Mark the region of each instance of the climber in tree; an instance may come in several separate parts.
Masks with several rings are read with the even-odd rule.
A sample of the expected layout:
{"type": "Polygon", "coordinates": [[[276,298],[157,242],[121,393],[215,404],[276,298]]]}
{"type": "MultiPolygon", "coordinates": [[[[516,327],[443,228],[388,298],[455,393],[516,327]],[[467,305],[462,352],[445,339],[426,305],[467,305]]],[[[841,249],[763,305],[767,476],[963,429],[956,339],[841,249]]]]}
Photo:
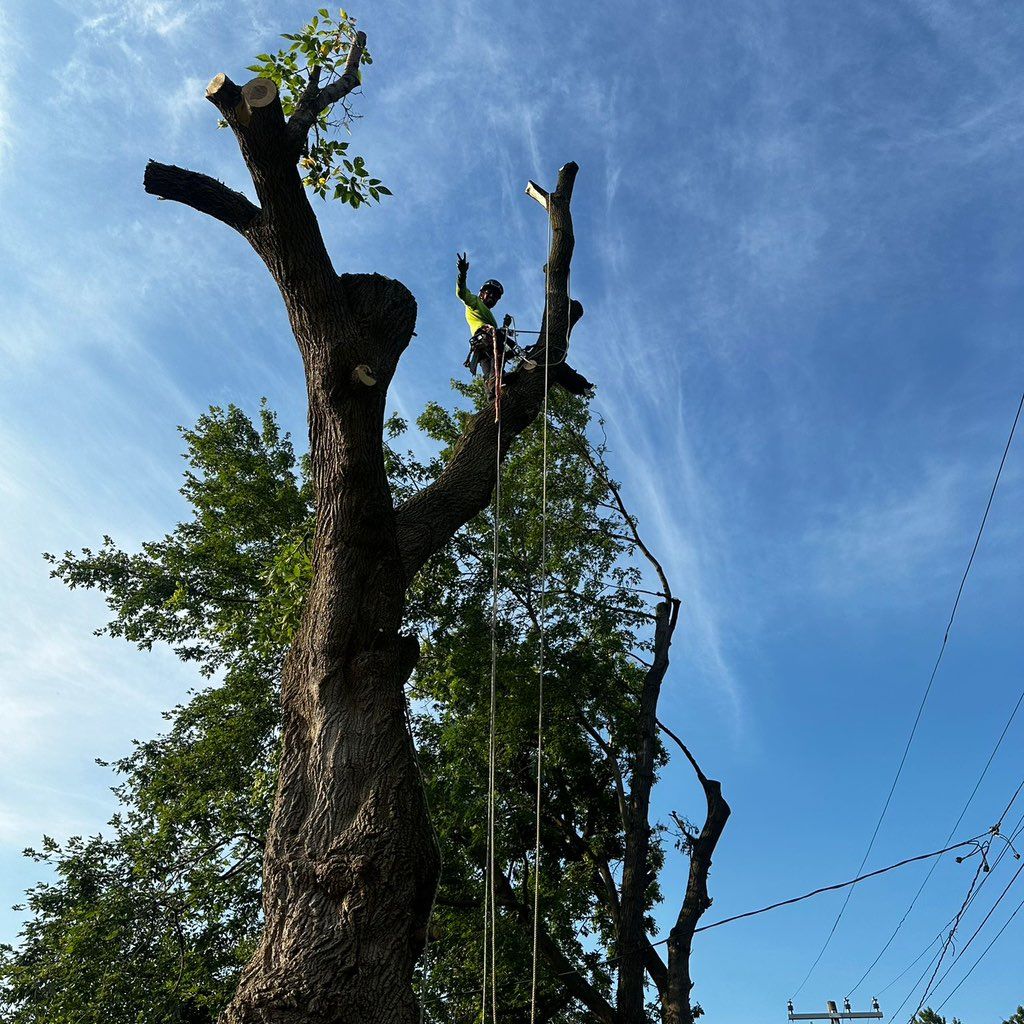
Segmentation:
{"type": "Polygon", "coordinates": [[[499,281],[492,279],[485,281],[476,296],[467,288],[467,275],[469,267],[468,257],[464,254],[457,254],[457,295],[464,304],[466,320],[472,332],[469,351],[465,364],[475,376],[479,366],[486,380],[492,380],[494,369],[493,365],[495,349],[506,354],[518,356],[529,369],[536,365],[527,359],[508,332],[510,318],[506,316],[503,326],[499,328],[492,310],[503,295],[503,287],[499,281]]]}

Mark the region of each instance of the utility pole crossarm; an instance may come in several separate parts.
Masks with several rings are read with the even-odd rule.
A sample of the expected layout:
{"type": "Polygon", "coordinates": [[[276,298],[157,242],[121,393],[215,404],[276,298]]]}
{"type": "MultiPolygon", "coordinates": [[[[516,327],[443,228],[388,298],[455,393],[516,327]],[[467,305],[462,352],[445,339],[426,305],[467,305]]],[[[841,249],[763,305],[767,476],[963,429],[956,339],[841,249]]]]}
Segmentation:
{"type": "Polygon", "coordinates": [[[788,1021],[827,1021],[831,1024],[838,1024],[842,1021],[862,1019],[883,1019],[884,1015],[877,1000],[873,998],[871,1011],[856,1012],[852,1010],[849,1000],[845,1000],[843,1013],[839,1011],[836,1002],[831,1000],[827,1001],[825,1012],[811,1013],[795,1013],[792,1002],[787,1003],[788,1021]]]}
{"type": "Polygon", "coordinates": [[[790,1013],[787,1018],[792,1021],[809,1020],[838,1020],[865,1019],[882,1019],[885,1015],[880,1011],[869,1011],[871,1012],[817,1013],[790,1013]]]}

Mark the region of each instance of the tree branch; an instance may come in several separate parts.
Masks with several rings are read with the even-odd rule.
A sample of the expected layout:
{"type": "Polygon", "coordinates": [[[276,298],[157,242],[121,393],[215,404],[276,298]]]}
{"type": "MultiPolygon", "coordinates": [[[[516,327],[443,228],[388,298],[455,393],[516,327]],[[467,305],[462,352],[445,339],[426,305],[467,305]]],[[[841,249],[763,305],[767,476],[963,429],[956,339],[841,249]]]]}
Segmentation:
{"type": "Polygon", "coordinates": [[[359,30],[350,48],[342,76],[322,89],[319,87],[320,67],[311,69],[309,81],[288,123],[288,134],[293,146],[300,148],[320,112],[344,97],[360,85],[359,65],[366,43],[366,34],[359,30]]]}
{"type": "Polygon", "coordinates": [[[609,743],[600,735],[599,731],[591,726],[584,718],[580,717],[579,721],[585,730],[598,745],[604,753],[612,772],[615,784],[621,820],[624,831],[628,833],[631,828],[630,817],[625,792],[623,777],[614,752],[609,743]]]}
{"type": "MultiPolygon", "coordinates": [[[[635,521],[626,508],[619,488],[595,457],[592,447],[584,435],[576,434],[580,449],[595,472],[608,488],[615,501],[615,506],[605,506],[618,513],[629,530],[631,538],[653,567],[663,588],[662,596],[669,601],[673,600],[667,576],[660,562],[641,538],[635,521]]],[[[674,602],[675,606],[675,614],[678,614],[678,602],[674,602]]]]}
{"type": "MultiPolygon", "coordinates": [[[[446,545],[456,531],[489,504],[497,476],[497,462],[503,459],[516,437],[532,423],[543,407],[545,375],[540,368],[530,372],[518,370],[507,375],[503,388],[501,424],[496,424],[493,410],[485,410],[472,419],[456,445],[450,460],[435,482],[407,500],[396,511],[397,538],[408,582],[430,557],[446,545]]],[[[557,189],[549,197],[548,213],[552,231],[548,262],[545,317],[541,337],[541,345],[550,326],[550,363],[560,363],[564,358],[572,326],[582,314],[582,306],[568,297],[568,280],[574,242],[570,202],[578,166],[570,162],[560,169],[557,189]]]]}
{"type": "MultiPolygon", "coordinates": [[[[620,948],[617,1005],[629,1022],[639,1021],[643,1015],[644,999],[643,973],[650,959],[644,915],[650,878],[650,828],[649,818],[650,798],[654,783],[657,752],[656,712],[661,689],[669,664],[669,652],[676,623],[675,604],[669,599],[657,604],[653,660],[644,678],[638,710],[639,739],[634,760],[629,795],[630,821],[625,836],[625,851],[621,887],[621,925],[618,936],[620,948]]],[[[666,578],[662,585],[669,590],[666,578]]]]}
{"type": "Polygon", "coordinates": [[[147,165],[144,176],[144,190],[160,199],[180,202],[201,213],[209,215],[233,228],[244,235],[260,215],[260,209],[243,195],[210,176],[173,165],[167,165],[151,160],[147,165]]]}
{"type": "Polygon", "coordinates": [[[293,321],[314,303],[320,304],[338,288],[338,280],[296,165],[297,155],[290,142],[276,85],[269,80],[255,79],[240,87],[222,72],[211,79],[205,97],[215,106],[234,134],[241,154],[252,179],[263,214],[252,232],[251,241],[279,285],[293,321]]]}
{"type": "Polygon", "coordinates": [[[703,777],[703,786],[708,806],[704,826],[692,845],[687,886],[677,919],[668,939],[668,972],[667,995],[661,996],[665,1020],[677,1024],[693,1024],[693,1015],[690,1003],[690,995],[693,985],[690,973],[690,958],[694,933],[701,917],[711,904],[707,884],[714,851],[732,811],[723,797],[720,782],[703,777]]]}
{"type": "Polygon", "coordinates": [[[657,721],[658,727],[676,743],[687,759],[695,772],[702,787],[706,788],[709,782],[693,755],[680,738],[659,719],[657,721]]]}
{"type": "Polygon", "coordinates": [[[658,952],[648,937],[644,952],[644,966],[659,992],[659,997],[664,998],[668,991],[668,968],[658,952]]]}

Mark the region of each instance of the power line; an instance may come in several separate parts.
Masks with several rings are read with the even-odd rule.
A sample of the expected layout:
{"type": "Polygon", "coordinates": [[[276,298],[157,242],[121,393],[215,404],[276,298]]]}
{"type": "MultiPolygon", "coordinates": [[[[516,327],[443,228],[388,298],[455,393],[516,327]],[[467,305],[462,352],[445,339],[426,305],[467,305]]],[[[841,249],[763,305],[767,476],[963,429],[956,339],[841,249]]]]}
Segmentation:
{"type": "Polygon", "coordinates": [[[922,1008],[935,982],[936,977],[942,965],[946,953],[952,944],[958,927],[970,903],[982,872],[987,866],[986,858],[987,846],[982,848],[978,866],[973,877],[966,896],[954,919],[948,935],[940,951],[938,960],[920,999],[917,1008],[911,1016],[911,1022],[915,1018],[922,1008]]]}
{"type": "Polygon", "coordinates": [[[1024,870],[1024,864],[1021,864],[985,916],[965,944],[957,953],[934,987],[941,985],[952,970],[955,965],[964,954],[990,919],[1015,882],[1024,870]]]}
{"type": "MultiPolygon", "coordinates": [[[[1024,404],[1024,392],[1021,397],[995,477],[978,531],[950,613],[940,648],[919,706],[896,772],[857,872],[861,873],[866,863],[888,810],[911,748],[948,641],[949,635],[968,576],[981,540],[997,488],[1024,404]]],[[[852,886],[847,893],[825,941],[803,979],[791,998],[795,998],[809,979],[829,946],[854,892],[852,886]]]]}
{"type": "MultiPolygon", "coordinates": [[[[947,942],[952,942],[952,935],[944,941],[942,933],[956,921],[958,915],[954,915],[943,925],[937,938],[933,938],[924,949],[901,972],[878,992],[882,994],[894,985],[926,955],[936,941],[941,943],[940,947],[931,957],[921,974],[913,984],[895,1012],[890,1017],[895,1021],[903,1008],[920,986],[928,973],[947,947],[947,942]]],[[[980,884],[973,888],[973,893],[970,893],[963,908],[968,910],[981,891],[988,879],[995,871],[1008,849],[1012,848],[1013,841],[1024,829],[1024,814],[1023,812],[1011,832],[1009,838],[991,865],[991,869],[981,880],[980,884]]],[[[1003,818],[1024,786],[1022,782],[1002,814],[1003,818]]],[[[991,829],[989,834],[996,835],[991,829]]],[[[948,973],[948,968],[941,982],[948,973]]]]}
{"type": "MultiPolygon", "coordinates": [[[[847,881],[819,888],[800,896],[781,901],[758,909],[731,916],[696,928],[694,932],[703,932],[726,924],[756,916],[787,906],[801,902],[821,894],[855,885],[860,882],[926,859],[939,857],[955,849],[972,846],[980,850],[980,840],[991,833],[987,831],[939,850],[907,858],[888,866],[868,873],[847,881]]],[[[592,966],[607,966],[617,962],[621,957],[612,957],[597,962],[592,966]]],[[[655,947],[668,943],[669,937],[650,943],[655,947]]]]}
{"type": "MultiPolygon", "coordinates": [[[[941,944],[941,935],[937,935],[914,960],[886,985],[877,991],[879,996],[883,994],[905,976],[929,951],[937,942],[941,944]]],[[[930,968],[932,959],[933,961],[940,951],[936,950],[928,964],[930,968]]]]}
{"type": "MultiPolygon", "coordinates": [[[[1024,700],[1024,688],[1020,694],[972,790],[945,840],[947,844],[956,832],[987,774],[1024,700]]],[[[847,993],[845,998],[850,998],[870,974],[890,946],[903,926],[935,871],[940,860],[936,859],[930,867],[900,920],[873,961],[847,993]]],[[[1019,787],[1017,793],[1011,800],[1011,804],[1020,791],[1019,787]]],[[[1006,812],[1000,817],[1000,824],[1006,812]]]]}
{"type": "Polygon", "coordinates": [[[1012,921],[1024,906],[1024,900],[1022,900],[1007,920],[993,938],[958,984],[954,987],[943,1001],[938,1008],[941,1009],[970,976],[981,961],[1000,937],[1012,921]]]}
{"type": "MultiPolygon", "coordinates": [[[[936,988],[943,983],[949,975],[956,963],[960,960],[991,918],[994,913],[1024,870],[1024,862],[1018,868],[986,914],[967,941],[956,953],[953,959],[933,987],[936,988]]],[[[1022,859],[1013,846],[1013,841],[1024,827],[1024,815],[1009,837],[1004,837],[1006,843],[992,866],[987,876],[982,881],[968,905],[976,898],[984,883],[994,872],[1002,858],[1008,850],[1013,849],[1016,859],[1022,859]]]]}
{"type": "MultiPolygon", "coordinates": [[[[980,839],[989,833],[981,833],[979,835],[939,850],[905,859],[884,868],[878,869],[848,881],[819,888],[800,896],[775,903],[768,906],[729,917],[695,928],[696,932],[706,931],[726,924],[758,915],[803,901],[820,894],[853,886],[864,880],[884,874],[906,865],[927,859],[939,857],[955,849],[973,845],[978,848],[980,839]]],[[[669,941],[666,939],[654,944],[659,945],[669,941]]]]}
{"type": "MultiPolygon", "coordinates": [[[[943,943],[942,932],[952,924],[955,918],[951,917],[942,927],[938,936],[932,939],[922,951],[895,977],[877,992],[880,996],[904,977],[928,952],[936,942],[943,943]]],[[[992,864],[992,870],[982,879],[967,904],[968,908],[980,892],[988,878],[996,869],[1015,838],[1024,830],[1024,815],[1022,813],[1010,835],[1010,843],[1004,845],[992,864]]],[[[932,955],[922,973],[911,987],[903,1001],[892,1016],[895,1020],[903,1007],[924,980],[925,976],[940,954],[941,948],[932,955]]],[[[1013,802],[1012,800],[1004,811],[1003,818],[1013,802]]]]}

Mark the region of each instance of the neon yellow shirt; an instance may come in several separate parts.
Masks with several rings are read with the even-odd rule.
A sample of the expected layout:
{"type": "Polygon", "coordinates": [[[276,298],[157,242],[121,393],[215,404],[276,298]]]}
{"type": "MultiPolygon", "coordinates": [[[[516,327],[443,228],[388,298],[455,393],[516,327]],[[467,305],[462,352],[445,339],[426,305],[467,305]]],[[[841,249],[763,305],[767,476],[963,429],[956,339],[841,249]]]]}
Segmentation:
{"type": "Polygon", "coordinates": [[[465,279],[460,275],[457,280],[457,294],[459,298],[465,305],[465,316],[470,329],[473,334],[483,326],[498,327],[492,312],[477,295],[475,295],[467,288],[465,279]]]}

